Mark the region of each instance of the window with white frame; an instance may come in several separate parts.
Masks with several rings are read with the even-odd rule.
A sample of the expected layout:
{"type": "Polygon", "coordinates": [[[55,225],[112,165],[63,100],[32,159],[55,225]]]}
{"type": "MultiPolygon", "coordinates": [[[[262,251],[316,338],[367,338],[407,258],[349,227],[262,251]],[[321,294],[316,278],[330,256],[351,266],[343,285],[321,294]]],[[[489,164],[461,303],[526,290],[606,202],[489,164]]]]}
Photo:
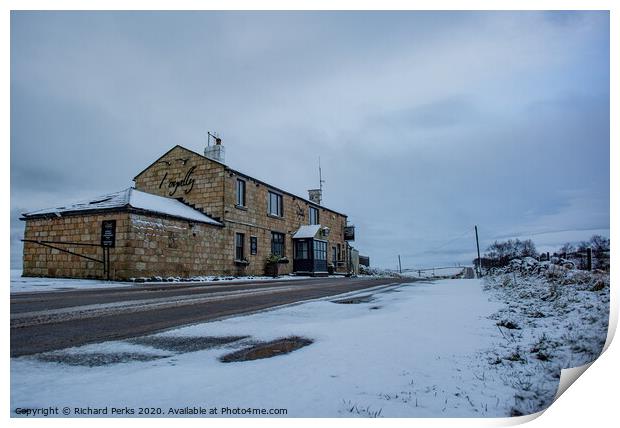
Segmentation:
{"type": "Polygon", "coordinates": [[[314,240],[314,259],[317,260],[327,260],[327,242],[323,241],[314,240]]]}
{"type": "Polygon", "coordinates": [[[236,186],[236,205],[238,206],[245,207],[246,201],[246,183],[245,181],[241,179],[237,179],[236,186]]]}
{"type": "Polygon", "coordinates": [[[268,213],[274,216],[283,217],[283,203],[282,205],[283,200],[282,195],[269,191],[268,194],[268,213]]]}
{"type": "Polygon", "coordinates": [[[319,224],[319,211],[317,208],[313,207],[309,207],[309,218],[310,222],[309,223],[310,225],[314,225],[319,224]]]}

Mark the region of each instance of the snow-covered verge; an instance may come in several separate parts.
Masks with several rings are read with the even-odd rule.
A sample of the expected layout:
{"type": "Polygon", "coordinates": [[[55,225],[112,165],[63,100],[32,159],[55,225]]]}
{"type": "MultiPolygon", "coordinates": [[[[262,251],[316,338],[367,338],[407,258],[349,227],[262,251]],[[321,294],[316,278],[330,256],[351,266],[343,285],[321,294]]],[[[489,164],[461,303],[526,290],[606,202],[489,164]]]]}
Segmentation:
{"type": "Polygon", "coordinates": [[[530,414],[544,409],[551,404],[557,390],[561,369],[580,366],[593,361],[602,351],[607,335],[609,316],[609,273],[598,271],[592,272],[575,270],[573,265],[557,259],[553,262],[538,262],[531,258],[513,260],[508,267],[494,270],[485,280],[485,288],[497,302],[503,302],[504,306],[492,316],[503,339],[487,351],[479,355],[487,361],[487,373],[502,377],[514,392],[513,404],[510,411],[511,415],[530,414]]]}
{"type": "Polygon", "coordinates": [[[224,283],[233,283],[247,281],[263,281],[267,282],[272,281],[297,280],[309,279],[311,277],[305,276],[283,275],[275,278],[271,277],[253,276],[236,277],[230,276],[202,276],[182,279],[177,277],[158,277],[147,280],[143,279],[139,281],[126,282],[64,278],[22,277],[22,269],[11,269],[11,293],[28,292],[38,292],[63,291],[81,289],[96,289],[118,287],[139,287],[148,285],[169,284],[171,285],[180,283],[193,282],[221,284],[224,283]]]}
{"type": "Polygon", "coordinates": [[[78,289],[89,289],[134,286],[133,283],[109,281],[80,279],[50,278],[38,277],[22,277],[22,269],[11,269],[10,288],[11,293],[25,292],[62,291],[78,289]]]}
{"type": "Polygon", "coordinates": [[[112,341],[27,357],[14,358],[11,362],[11,412],[17,408],[58,406],[102,408],[111,406],[135,409],[146,406],[161,409],[163,416],[177,416],[169,410],[188,407],[218,408],[287,409],[287,417],[404,417],[507,416],[513,404],[514,390],[502,380],[509,370],[491,375],[486,369],[488,362],[479,354],[503,339],[490,315],[502,308],[499,302],[490,302],[479,279],[403,284],[353,294],[299,304],[264,312],[171,330],[140,341],[112,341]],[[223,363],[218,358],[261,341],[267,341],[293,336],[311,339],[313,343],[288,354],[250,361],[223,363]],[[189,343],[217,342],[221,345],[194,349],[160,344],[164,339],[177,344],[184,339],[189,343]]]}

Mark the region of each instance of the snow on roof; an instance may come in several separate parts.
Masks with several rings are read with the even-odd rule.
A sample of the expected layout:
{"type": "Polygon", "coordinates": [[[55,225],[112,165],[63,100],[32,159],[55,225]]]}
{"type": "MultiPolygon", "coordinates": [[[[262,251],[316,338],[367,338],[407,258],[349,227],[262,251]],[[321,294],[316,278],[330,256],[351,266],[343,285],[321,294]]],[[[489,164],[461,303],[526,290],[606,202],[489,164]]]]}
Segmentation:
{"type": "Polygon", "coordinates": [[[142,209],[149,211],[192,220],[219,225],[223,224],[206,215],[196,209],[189,206],[177,200],[143,192],[131,188],[129,205],[135,208],[142,209]]]}
{"type": "Polygon", "coordinates": [[[293,239],[306,238],[314,238],[320,228],[320,225],[303,225],[299,227],[299,228],[293,236],[293,239]]]}
{"type": "Polygon", "coordinates": [[[129,188],[121,191],[101,196],[88,200],[66,205],[61,207],[38,210],[23,214],[25,218],[34,216],[54,214],[58,215],[69,212],[102,210],[126,207],[131,207],[155,213],[167,215],[217,225],[222,225],[217,221],[197,210],[177,200],[139,191],[133,188],[129,188]]]}

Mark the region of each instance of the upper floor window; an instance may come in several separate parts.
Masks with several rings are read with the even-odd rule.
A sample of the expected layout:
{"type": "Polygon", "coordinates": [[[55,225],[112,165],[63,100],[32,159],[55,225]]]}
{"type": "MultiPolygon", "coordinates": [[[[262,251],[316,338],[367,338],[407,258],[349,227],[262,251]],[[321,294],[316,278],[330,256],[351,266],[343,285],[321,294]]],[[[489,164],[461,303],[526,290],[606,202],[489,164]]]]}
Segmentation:
{"type": "Polygon", "coordinates": [[[314,225],[319,224],[319,211],[318,209],[313,207],[309,207],[309,215],[310,225],[314,225]]]}
{"type": "Polygon", "coordinates": [[[274,216],[283,217],[283,206],[282,201],[283,203],[282,195],[269,191],[268,196],[269,197],[268,204],[268,213],[274,216]]]}
{"type": "Polygon", "coordinates": [[[237,179],[236,186],[236,205],[239,206],[243,206],[243,208],[246,204],[246,183],[245,181],[241,179],[237,179]]]}

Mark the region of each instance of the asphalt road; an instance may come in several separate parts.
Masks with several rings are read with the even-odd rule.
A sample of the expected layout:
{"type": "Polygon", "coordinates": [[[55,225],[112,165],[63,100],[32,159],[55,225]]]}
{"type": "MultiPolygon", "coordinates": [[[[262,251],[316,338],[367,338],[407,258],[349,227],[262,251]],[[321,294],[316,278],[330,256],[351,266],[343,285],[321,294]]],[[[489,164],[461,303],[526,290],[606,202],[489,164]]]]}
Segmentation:
{"type": "Polygon", "coordinates": [[[320,298],[382,285],[411,282],[411,279],[384,278],[380,279],[342,278],[312,278],[314,279],[237,283],[214,285],[196,284],[145,286],[38,293],[21,293],[11,295],[11,357],[26,355],[108,340],[128,338],[156,332],[174,327],[252,312],[276,306],[312,299],[320,298]]]}

